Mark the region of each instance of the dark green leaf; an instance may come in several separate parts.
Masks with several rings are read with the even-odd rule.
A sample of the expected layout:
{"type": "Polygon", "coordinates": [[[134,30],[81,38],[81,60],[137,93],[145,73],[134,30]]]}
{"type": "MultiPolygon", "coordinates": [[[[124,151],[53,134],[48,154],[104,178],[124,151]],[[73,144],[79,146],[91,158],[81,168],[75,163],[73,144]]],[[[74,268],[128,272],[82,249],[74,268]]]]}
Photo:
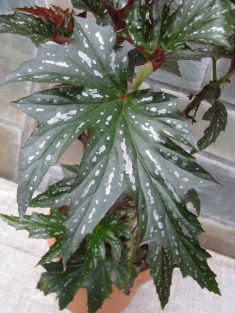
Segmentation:
{"type": "Polygon", "coordinates": [[[96,15],[101,16],[104,14],[105,8],[103,1],[97,0],[72,0],[72,3],[75,8],[82,10],[89,11],[96,15]]]}
{"type": "Polygon", "coordinates": [[[165,218],[167,218],[167,230],[165,235],[162,240],[162,245],[158,242],[149,244],[149,257],[151,272],[163,307],[165,306],[168,300],[170,289],[172,273],[174,267],[179,267],[182,273],[183,277],[190,276],[197,281],[200,286],[214,292],[215,293],[220,294],[217,283],[215,279],[216,275],[211,271],[207,263],[207,258],[211,256],[198,245],[197,237],[202,233],[202,229],[194,214],[188,212],[185,206],[181,206],[181,213],[183,218],[177,224],[173,214],[169,212],[165,218]]]}
{"type": "MultiPolygon", "coordinates": [[[[172,211],[176,211],[184,192],[192,187],[205,186],[211,178],[207,173],[196,164],[194,158],[187,153],[175,143],[175,140],[185,145],[195,147],[195,141],[191,134],[189,122],[177,111],[175,99],[171,96],[146,90],[130,95],[124,104],[118,96],[110,96],[109,101],[100,103],[93,98],[94,93],[88,90],[80,99],[79,88],[73,88],[55,89],[49,92],[42,92],[39,99],[48,99],[47,103],[53,103],[53,100],[57,100],[56,108],[60,110],[61,114],[68,116],[68,112],[76,109],[78,113],[68,123],[58,122],[59,125],[63,125],[63,132],[68,134],[68,127],[72,137],[79,125],[83,122],[83,126],[90,129],[91,138],[89,146],[78,173],[79,178],[74,184],[74,190],[67,196],[67,200],[72,200],[72,206],[69,219],[67,222],[68,234],[64,248],[65,260],[78,248],[79,244],[86,234],[90,233],[114,203],[125,193],[130,193],[138,203],[138,210],[139,224],[142,230],[142,239],[146,242],[157,239],[161,235],[165,224],[163,216],[169,201],[172,211]],[[76,118],[82,108],[82,120],[76,118]],[[160,211],[156,212],[156,202],[160,211]],[[162,222],[163,229],[158,229],[162,222]],[[143,210],[143,205],[148,210],[143,210]],[[158,215],[162,217],[157,220],[158,215]]],[[[53,119],[55,115],[52,105],[38,105],[35,100],[35,109],[27,111],[42,121],[46,118],[46,121],[53,119]],[[44,109],[43,113],[36,111],[36,107],[44,109]]],[[[50,142],[50,150],[46,152],[51,154],[55,153],[56,140],[60,140],[55,128],[55,135],[50,142]]],[[[32,96],[26,108],[32,107],[32,99],[37,99],[38,95],[32,96]]],[[[38,151],[32,144],[28,146],[33,151],[38,151]]],[[[42,171],[42,168],[38,169],[38,162],[35,162],[35,169],[42,171]]],[[[40,144],[46,139],[42,138],[40,144]]],[[[43,132],[48,128],[43,127],[43,132]]],[[[32,153],[30,149],[28,156],[32,153]]]]}
{"type": "Polygon", "coordinates": [[[65,178],[60,181],[48,187],[48,188],[44,193],[40,194],[31,200],[30,205],[30,207],[61,207],[67,204],[69,204],[69,202],[67,198],[67,193],[69,193],[72,185],[74,181],[79,167],[77,166],[63,166],[64,177],[65,178]]]}
{"type": "Polygon", "coordinates": [[[185,60],[200,60],[203,58],[215,56],[216,57],[230,58],[232,54],[232,52],[231,48],[218,47],[211,45],[207,45],[200,43],[190,42],[192,43],[188,44],[188,48],[184,49],[183,51],[177,52],[173,52],[167,53],[166,58],[165,56],[166,63],[174,61],[185,60]]]}
{"type": "MultiPolygon", "coordinates": [[[[67,233],[62,253],[65,264],[78,248],[86,235],[90,234],[113,205],[126,194],[132,197],[136,203],[138,221],[142,243],[156,242],[176,263],[180,263],[183,274],[197,278],[200,284],[217,291],[213,275],[210,287],[205,280],[205,274],[210,268],[203,269],[199,279],[187,264],[193,263],[191,249],[195,255],[208,256],[200,248],[195,238],[201,229],[194,215],[186,210],[184,197],[187,190],[208,185],[213,181],[212,177],[199,166],[185,148],[196,148],[196,143],[190,128],[190,123],[177,109],[175,97],[169,95],[145,90],[127,94],[127,52],[123,49],[116,51],[112,50],[114,33],[110,27],[99,27],[91,21],[77,19],[76,24],[78,33],[74,36],[82,41],[83,45],[74,44],[67,47],[52,45],[45,46],[36,60],[28,62],[8,77],[8,81],[29,80],[40,82],[65,82],[89,86],[86,88],[74,87],[55,88],[26,98],[17,103],[23,110],[39,121],[39,127],[24,148],[23,157],[24,161],[21,166],[19,195],[20,211],[23,213],[34,190],[49,166],[55,163],[68,145],[85,129],[89,129],[90,140],[76,178],[66,200],[72,203],[66,223],[67,233]],[[179,249],[174,245],[174,237],[179,249]]],[[[101,305],[103,294],[95,306],[101,305]]],[[[118,256],[118,249],[112,251],[113,255],[118,256]]],[[[198,267],[206,262],[200,263],[198,258],[198,267]]],[[[102,273],[105,281],[106,272],[102,273]]]]}
{"type": "Polygon", "coordinates": [[[55,260],[56,258],[60,258],[61,256],[62,246],[63,238],[57,238],[56,242],[50,247],[48,251],[41,259],[38,263],[38,265],[42,265],[46,263],[48,263],[55,260]]]}
{"type": "Polygon", "coordinates": [[[216,140],[222,131],[225,131],[227,123],[227,111],[223,103],[217,100],[216,100],[205,114],[204,113],[203,120],[210,121],[210,124],[206,129],[204,132],[204,136],[199,140],[198,145],[199,149],[201,150],[206,148],[211,144],[216,141],[216,140]]]}
{"type": "Polygon", "coordinates": [[[61,255],[61,238],[52,246],[47,254],[43,258],[40,263],[46,268],[47,272],[43,274],[38,286],[46,294],[56,292],[60,303],[60,307],[63,308],[70,302],[78,289],[84,287],[88,289],[88,299],[90,312],[95,312],[102,304],[105,298],[109,296],[112,290],[112,283],[115,283],[121,290],[130,282],[132,278],[129,272],[127,261],[126,250],[124,246],[125,242],[131,238],[130,230],[126,223],[120,219],[119,211],[106,216],[94,230],[90,235],[86,236],[85,241],[80,245],[79,249],[69,260],[65,272],[61,262],[45,264],[50,260],[61,255]]]}
{"type": "Polygon", "coordinates": [[[40,280],[37,287],[47,295],[50,293],[56,293],[59,299],[59,305],[61,310],[65,308],[72,300],[74,296],[78,289],[84,287],[83,275],[84,257],[80,252],[80,254],[76,253],[71,259],[67,265],[66,271],[64,271],[63,267],[61,262],[56,262],[44,265],[47,271],[47,272],[43,273],[40,280]]]}
{"type": "Polygon", "coordinates": [[[85,261],[88,272],[95,269],[97,266],[98,262],[106,260],[107,254],[106,248],[108,244],[108,246],[113,259],[117,261],[117,263],[121,259],[124,246],[122,238],[126,238],[130,239],[131,236],[129,228],[122,221],[117,218],[118,216],[117,214],[113,214],[105,217],[96,227],[91,234],[86,237],[87,247],[86,257],[85,261]]]}
{"type": "Polygon", "coordinates": [[[0,15],[0,33],[12,33],[24,36],[30,38],[36,46],[40,46],[39,45],[48,41],[52,39],[52,35],[49,30],[46,26],[44,22],[40,19],[32,15],[27,14],[18,12],[11,15],[0,15]]]}
{"type": "Polygon", "coordinates": [[[197,41],[208,44],[213,44],[219,46],[228,46],[228,37],[233,34],[233,28],[231,22],[230,4],[228,0],[211,0],[207,1],[199,0],[192,3],[191,1],[183,0],[176,10],[167,20],[164,26],[159,40],[163,43],[164,48],[167,50],[180,50],[185,47],[186,43],[192,41],[197,41]]]}
{"type": "Polygon", "coordinates": [[[197,215],[200,215],[201,205],[200,199],[196,190],[194,189],[189,190],[186,194],[185,197],[185,198],[187,205],[191,204],[192,205],[194,210],[196,211],[197,215]]]}
{"type": "Polygon", "coordinates": [[[89,313],[96,313],[99,308],[101,308],[102,305],[105,299],[111,295],[112,291],[112,283],[110,277],[110,273],[108,272],[104,262],[101,262],[97,268],[93,273],[92,278],[87,282],[86,286],[88,290],[88,305],[89,313]]]}
{"type": "Polygon", "coordinates": [[[140,46],[144,47],[144,50],[150,53],[154,52],[157,46],[158,42],[158,38],[161,27],[161,21],[157,17],[157,9],[153,2],[146,3],[142,1],[134,1],[132,9],[128,11],[125,19],[126,25],[126,29],[119,33],[125,37],[130,37],[133,42],[135,46],[140,46]]]}
{"type": "MultiPolygon", "coordinates": [[[[135,45],[143,47],[146,52],[153,53],[159,44],[162,49],[169,52],[176,51],[180,51],[186,49],[191,42],[197,42],[219,46],[225,46],[229,47],[229,38],[234,32],[232,25],[230,5],[229,0],[213,0],[205,1],[203,0],[193,1],[184,0],[180,2],[169,1],[163,10],[161,8],[162,15],[160,16],[154,12],[158,10],[159,4],[154,2],[137,2],[129,12],[126,19],[126,30],[123,35],[130,36],[135,45]]],[[[208,48],[201,45],[201,52],[208,48]]],[[[163,8],[164,2],[159,5],[163,8]]]]}
{"type": "Polygon", "coordinates": [[[174,264],[172,263],[172,259],[168,251],[154,243],[149,245],[149,261],[150,271],[153,278],[154,284],[155,284],[157,293],[158,293],[162,308],[164,308],[168,301],[170,294],[170,289],[172,281],[172,276],[174,268],[174,264]]]}
{"type": "Polygon", "coordinates": [[[132,285],[133,282],[137,275],[133,266],[130,270],[128,267],[126,258],[123,258],[121,261],[115,262],[112,260],[110,275],[112,282],[121,290],[128,286],[128,285],[132,285]]]}
{"type": "Polygon", "coordinates": [[[11,226],[12,226],[18,230],[28,230],[30,237],[37,238],[44,238],[57,237],[65,234],[65,229],[64,225],[65,219],[65,215],[57,209],[53,209],[50,215],[39,214],[34,212],[29,216],[24,216],[21,220],[19,217],[3,215],[3,214],[0,215],[1,219],[11,226]]]}
{"type": "MultiPolygon", "coordinates": [[[[176,212],[185,191],[196,186],[205,186],[211,178],[206,172],[195,163],[194,159],[170,138],[187,145],[194,146],[195,142],[191,134],[189,122],[177,111],[175,99],[171,96],[146,90],[129,95],[125,104],[118,100],[106,107],[102,107],[95,115],[93,124],[90,128],[91,138],[90,143],[80,167],[78,177],[74,184],[74,190],[71,194],[72,198],[72,206],[69,219],[66,223],[69,231],[64,248],[64,259],[75,251],[84,236],[92,231],[99,221],[116,201],[125,193],[131,194],[138,204],[138,218],[142,233],[143,242],[157,240],[164,230],[165,221],[164,216],[169,204],[172,211],[176,212]],[[161,230],[158,225],[164,225],[161,230]]],[[[174,215],[180,219],[181,213],[174,215]]]]}
{"type": "Polygon", "coordinates": [[[31,80],[37,82],[68,82],[81,85],[88,85],[87,89],[78,88],[72,89],[55,89],[35,94],[29,97],[22,99],[15,104],[22,110],[39,121],[39,125],[22,150],[22,157],[23,161],[20,167],[20,176],[18,193],[19,213],[23,215],[36,188],[51,165],[55,164],[66,149],[93,121],[91,117],[111,103],[119,99],[118,94],[126,91],[127,85],[127,53],[125,49],[119,49],[116,53],[113,49],[115,36],[111,27],[99,27],[94,22],[78,18],[75,22],[77,30],[74,37],[84,44],[65,46],[59,45],[45,45],[36,59],[27,62],[18,70],[9,75],[6,81],[31,80]],[[89,36],[92,32],[96,36],[89,36]]]}
{"type": "MultiPolygon", "coordinates": [[[[95,89],[103,93],[102,98],[96,96],[97,99],[109,98],[110,94],[115,94],[126,91],[127,85],[126,77],[127,75],[127,49],[121,48],[116,51],[113,49],[115,42],[115,34],[113,30],[110,26],[103,27],[96,24],[95,22],[81,18],[75,18],[75,26],[74,39],[76,43],[68,46],[58,45],[45,45],[40,49],[39,54],[36,58],[26,62],[18,69],[7,76],[3,83],[15,81],[49,82],[58,83],[68,83],[95,89]]],[[[35,113],[31,112],[33,117],[35,113]]],[[[40,100],[37,104],[40,105],[40,100]]]]}

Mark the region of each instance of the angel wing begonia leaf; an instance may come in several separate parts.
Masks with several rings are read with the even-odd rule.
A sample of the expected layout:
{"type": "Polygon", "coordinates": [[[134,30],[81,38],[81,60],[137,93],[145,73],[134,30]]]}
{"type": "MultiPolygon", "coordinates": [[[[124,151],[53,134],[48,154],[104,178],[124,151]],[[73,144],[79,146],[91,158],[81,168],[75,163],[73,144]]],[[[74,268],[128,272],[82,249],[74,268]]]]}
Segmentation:
{"type": "MultiPolygon", "coordinates": [[[[201,253],[196,239],[198,234],[195,219],[186,209],[184,199],[187,190],[208,185],[213,181],[212,177],[196,163],[194,158],[189,153],[191,149],[197,148],[188,120],[178,111],[175,98],[171,95],[145,90],[127,93],[127,52],[124,47],[113,51],[114,33],[111,27],[101,27],[90,21],[75,19],[75,42],[69,46],[49,45],[44,46],[36,59],[27,62],[19,69],[8,76],[6,81],[14,81],[29,80],[37,82],[66,82],[73,85],[40,92],[16,102],[18,106],[31,116],[38,120],[39,125],[23,149],[18,196],[20,212],[23,215],[35,189],[50,166],[54,164],[72,141],[76,139],[85,129],[89,129],[90,137],[87,148],[76,177],[65,199],[71,204],[66,224],[66,236],[62,250],[63,263],[67,263],[69,259],[77,250],[80,244],[87,234],[90,234],[116,201],[128,194],[136,202],[138,224],[141,234],[142,243],[157,242],[161,249],[169,251],[170,257],[179,262],[181,256],[187,265],[188,251],[192,245],[201,253]],[[181,249],[173,251],[169,236],[174,236],[181,249]]],[[[196,275],[191,275],[196,279],[196,275]]]]}
{"type": "MultiPolygon", "coordinates": [[[[184,0],[182,1],[163,1],[166,3],[151,1],[136,1],[132,9],[127,13],[126,20],[126,28],[123,33],[124,37],[130,37],[133,43],[140,48],[146,53],[154,55],[156,49],[159,45],[165,52],[177,52],[188,48],[189,42],[196,42],[218,46],[229,46],[229,38],[234,32],[231,21],[231,9],[229,0],[192,1],[184,0]]],[[[205,48],[202,44],[201,51],[203,52],[205,48]]]]}

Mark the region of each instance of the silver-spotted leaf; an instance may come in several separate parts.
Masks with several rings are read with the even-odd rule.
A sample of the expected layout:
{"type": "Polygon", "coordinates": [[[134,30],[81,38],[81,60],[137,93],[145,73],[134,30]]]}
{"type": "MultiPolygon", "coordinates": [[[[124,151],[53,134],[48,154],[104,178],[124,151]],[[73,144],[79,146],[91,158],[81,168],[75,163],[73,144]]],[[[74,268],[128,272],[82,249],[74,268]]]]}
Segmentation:
{"type": "Polygon", "coordinates": [[[55,89],[35,94],[20,100],[15,104],[28,114],[39,121],[39,125],[22,150],[22,162],[20,168],[18,197],[19,211],[23,215],[35,190],[50,166],[56,163],[59,158],[70,144],[89,126],[89,122],[94,123],[89,117],[96,112],[96,106],[100,108],[101,100],[104,107],[119,98],[118,94],[126,92],[127,84],[127,52],[124,47],[117,51],[113,50],[114,40],[114,32],[110,26],[104,27],[99,26],[92,21],[77,18],[75,22],[75,39],[81,43],[68,46],[56,45],[45,45],[37,57],[27,62],[6,78],[5,82],[27,80],[38,82],[64,82],[88,86],[86,90],[80,88],[70,89],[55,89]]]}
{"type": "Polygon", "coordinates": [[[84,261],[84,256],[80,253],[76,253],[71,259],[67,266],[66,271],[64,271],[63,267],[61,262],[53,262],[43,265],[47,272],[42,274],[38,284],[38,289],[44,292],[45,296],[51,293],[56,293],[59,300],[59,306],[61,310],[65,308],[72,300],[74,296],[78,289],[84,287],[83,273],[84,261]]]}
{"type": "Polygon", "coordinates": [[[105,217],[96,227],[91,234],[86,236],[87,249],[86,254],[86,259],[85,261],[88,272],[95,269],[100,261],[104,261],[107,257],[107,253],[106,248],[107,244],[110,248],[110,251],[113,259],[119,262],[122,256],[122,252],[124,249],[124,244],[121,238],[131,239],[131,235],[130,231],[126,224],[121,220],[118,219],[118,214],[113,214],[105,217]]]}
{"type": "Polygon", "coordinates": [[[57,237],[65,235],[65,229],[64,224],[65,220],[65,216],[60,210],[56,209],[52,209],[50,215],[41,214],[33,212],[32,215],[27,215],[20,219],[19,217],[14,216],[10,216],[2,214],[0,216],[1,219],[11,226],[18,230],[26,230],[29,232],[29,236],[35,238],[42,238],[46,239],[52,237],[57,237]]]}
{"type": "Polygon", "coordinates": [[[110,296],[112,292],[112,282],[110,278],[110,273],[108,272],[104,262],[101,262],[97,268],[93,273],[93,274],[91,278],[86,285],[86,286],[88,290],[88,312],[91,313],[96,313],[99,308],[101,308],[102,304],[103,304],[104,300],[110,296]]]}
{"type": "MultiPolygon", "coordinates": [[[[191,42],[199,42],[207,45],[210,44],[217,46],[229,46],[229,37],[233,34],[234,30],[232,26],[230,4],[229,0],[212,0],[206,1],[201,0],[165,1],[160,3],[160,9],[161,15],[153,13],[159,9],[159,3],[154,1],[148,2],[138,1],[133,7],[126,16],[126,27],[125,34],[130,36],[135,45],[143,47],[145,51],[153,53],[159,44],[163,50],[168,52],[186,50],[191,42]]],[[[202,44],[201,51],[203,52],[205,48],[202,44]]]]}
{"type": "Polygon", "coordinates": [[[72,0],[72,3],[74,7],[81,10],[90,11],[94,13],[98,13],[97,12],[102,9],[103,12],[105,8],[103,4],[100,0],[72,0]]]}
{"type": "Polygon", "coordinates": [[[98,26],[95,22],[81,18],[75,18],[74,35],[74,44],[68,45],[46,44],[39,49],[39,53],[37,57],[24,63],[20,68],[8,75],[2,83],[14,81],[53,82],[51,83],[68,83],[98,90],[98,91],[108,95],[112,93],[125,92],[127,87],[127,48],[121,48],[116,51],[114,50],[115,38],[115,34],[111,26],[98,26]]]}
{"type": "Polygon", "coordinates": [[[67,198],[67,194],[69,193],[78,171],[79,166],[63,166],[64,177],[63,179],[48,187],[48,188],[45,192],[40,194],[31,200],[30,205],[30,207],[42,207],[40,208],[46,207],[44,208],[51,207],[61,207],[69,203],[67,198]]]}
{"type": "MultiPolygon", "coordinates": [[[[131,196],[136,204],[138,221],[142,243],[157,242],[159,247],[165,251],[174,260],[173,264],[181,264],[183,275],[190,275],[199,281],[200,285],[210,288],[204,274],[210,270],[206,267],[199,276],[190,270],[194,258],[187,252],[192,250],[197,257],[197,266],[204,266],[204,262],[200,258],[208,255],[199,247],[196,240],[199,230],[199,225],[192,214],[187,211],[184,200],[185,194],[189,189],[205,186],[213,181],[212,177],[198,165],[189,153],[192,148],[196,150],[197,146],[191,131],[189,121],[177,110],[175,97],[169,95],[145,90],[127,94],[127,51],[123,48],[113,51],[114,33],[111,27],[101,27],[90,21],[75,19],[75,42],[69,46],[48,45],[44,46],[36,59],[27,62],[18,70],[9,75],[6,81],[14,81],[29,80],[37,82],[66,82],[78,86],[55,88],[49,91],[44,91],[23,99],[16,104],[26,112],[39,121],[38,127],[23,149],[23,160],[20,171],[20,183],[18,197],[20,212],[23,215],[35,189],[50,166],[54,164],[72,141],[80,135],[85,129],[89,129],[90,138],[86,152],[79,168],[78,174],[65,199],[72,204],[66,224],[67,231],[62,251],[63,262],[66,264],[72,255],[76,252],[86,235],[90,234],[116,201],[127,195],[131,196]]],[[[101,305],[102,293],[94,306],[95,310],[101,305]]],[[[81,286],[80,282],[72,288],[81,286]]],[[[65,302],[63,298],[63,304],[71,297],[71,293],[65,302]]],[[[216,284],[212,275],[212,284],[216,284]]],[[[103,295],[108,294],[110,287],[103,295]]]]}
{"type": "Polygon", "coordinates": [[[56,259],[61,258],[61,254],[63,239],[63,237],[59,237],[61,238],[57,238],[55,243],[51,246],[46,254],[42,257],[38,263],[38,265],[43,265],[43,264],[51,262],[55,260],[56,259]]]}
{"type": "Polygon", "coordinates": [[[157,242],[149,244],[149,248],[148,257],[150,269],[160,300],[162,307],[163,307],[167,304],[170,293],[170,289],[173,271],[174,267],[179,267],[183,276],[183,277],[190,276],[203,288],[205,288],[217,294],[220,294],[218,285],[215,279],[216,275],[212,272],[207,263],[207,259],[211,256],[206,251],[199,246],[198,239],[199,236],[203,231],[199,222],[198,221],[196,216],[188,211],[185,204],[181,203],[180,210],[182,216],[180,220],[175,219],[175,213],[166,212],[165,218],[167,231],[161,244],[157,242]]]}
{"type": "Polygon", "coordinates": [[[207,252],[200,247],[195,238],[202,232],[200,225],[196,220],[195,216],[188,221],[192,224],[187,230],[185,228],[175,236],[174,223],[168,224],[169,230],[167,238],[168,243],[166,247],[163,247],[156,242],[149,245],[149,250],[148,257],[151,274],[153,278],[157,293],[158,293],[162,308],[164,308],[168,301],[169,297],[173,271],[175,267],[179,267],[183,276],[184,277],[191,276],[202,288],[206,288],[210,291],[220,295],[218,285],[215,279],[216,275],[212,272],[207,263],[207,259],[211,256],[207,252]],[[193,226],[193,220],[194,219],[195,223],[193,226]],[[170,228],[173,230],[171,234],[170,228]]]}
{"type": "Polygon", "coordinates": [[[128,95],[125,102],[116,99],[105,106],[101,104],[94,117],[93,123],[90,127],[90,138],[89,145],[80,166],[78,176],[74,183],[73,190],[70,195],[72,202],[69,218],[66,223],[68,231],[68,235],[64,247],[64,257],[65,261],[76,250],[83,237],[92,231],[97,224],[115,202],[124,194],[130,194],[137,203],[139,224],[141,228],[143,242],[158,240],[162,237],[166,230],[165,225],[165,213],[169,210],[173,212],[177,223],[181,222],[182,214],[178,209],[185,192],[190,188],[204,186],[212,180],[211,176],[195,163],[194,159],[180,145],[195,147],[195,140],[191,133],[189,122],[177,110],[175,98],[165,94],[152,92],[147,90],[128,95]]]}
{"type": "Polygon", "coordinates": [[[161,247],[158,247],[155,243],[149,245],[149,250],[148,257],[151,274],[153,278],[154,283],[156,287],[157,293],[158,293],[162,308],[166,307],[165,306],[168,302],[170,294],[170,289],[172,281],[172,276],[174,268],[174,263],[173,265],[172,260],[168,253],[168,251],[161,247]]]}
{"type": "Polygon", "coordinates": [[[201,150],[207,148],[210,144],[214,143],[222,131],[225,131],[227,123],[227,119],[228,115],[226,108],[223,103],[217,100],[216,100],[208,110],[203,116],[203,120],[209,121],[210,122],[209,126],[205,129],[203,137],[198,141],[198,146],[201,150]]]}
{"type": "Polygon", "coordinates": [[[52,35],[51,33],[42,20],[32,15],[28,14],[17,12],[11,15],[0,15],[0,33],[12,33],[24,36],[30,38],[35,45],[38,46],[52,39],[52,35]]]}
{"type": "Polygon", "coordinates": [[[159,41],[163,44],[163,48],[167,50],[174,51],[181,50],[186,47],[188,42],[194,41],[219,46],[229,46],[228,39],[233,33],[233,29],[231,19],[230,2],[227,0],[211,0],[207,1],[199,0],[183,0],[178,6],[175,12],[167,18],[162,30],[159,41]]]}

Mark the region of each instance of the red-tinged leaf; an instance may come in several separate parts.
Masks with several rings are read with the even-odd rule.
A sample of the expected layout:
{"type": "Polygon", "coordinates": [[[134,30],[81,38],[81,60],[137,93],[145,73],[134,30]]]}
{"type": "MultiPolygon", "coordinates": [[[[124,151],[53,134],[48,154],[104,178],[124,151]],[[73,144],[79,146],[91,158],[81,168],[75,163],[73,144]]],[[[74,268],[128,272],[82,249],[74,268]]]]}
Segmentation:
{"type": "Polygon", "coordinates": [[[74,28],[74,20],[75,19],[71,18],[68,23],[67,30],[68,33],[72,33],[74,28]]]}
{"type": "Polygon", "coordinates": [[[37,7],[25,8],[19,8],[16,10],[29,13],[41,18],[49,21],[55,25],[57,28],[62,27],[66,19],[71,19],[72,14],[73,13],[68,10],[70,9],[62,10],[60,7],[52,6],[49,8],[39,7],[35,6],[37,7]]]}
{"type": "Polygon", "coordinates": [[[31,39],[37,46],[44,43],[48,41],[53,41],[59,44],[71,43],[71,36],[73,32],[74,27],[74,23],[73,10],[71,13],[68,9],[63,11],[61,8],[55,7],[50,8],[42,8],[37,7],[25,8],[18,8],[14,14],[10,15],[0,15],[0,33],[12,33],[25,36],[31,39]]]}
{"type": "Polygon", "coordinates": [[[70,38],[65,37],[59,34],[53,34],[52,39],[53,41],[59,44],[66,44],[66,43],[68,44],[72,42],[72,39],[70,38]]]}
{"type": "Polygon", "coordinates": [[[134,0],[127,0],[125,5],[125,2],[120,8],[119,5],[116,3],[117,1],[108,1],[109,3],[106,3],[106,7],[109,14],[112,19],[113,22],[116,30],[118,31],[124,28],[125,26],[125,19],[126,10],[132,6],[134,2],[134,0]],[[110,2],[112,3],[111,5],[110,2]]]}

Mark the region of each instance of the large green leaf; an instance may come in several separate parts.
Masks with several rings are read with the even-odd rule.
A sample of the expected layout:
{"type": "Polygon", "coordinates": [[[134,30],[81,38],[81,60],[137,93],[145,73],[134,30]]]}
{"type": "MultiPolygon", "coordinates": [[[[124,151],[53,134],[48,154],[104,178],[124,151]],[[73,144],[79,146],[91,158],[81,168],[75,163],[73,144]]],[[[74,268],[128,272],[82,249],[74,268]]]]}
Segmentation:
{"type": "Polygon", "coordinates": [[[57,209],[52,209],[50,215],[40,214],[35,212],[30,215],[25,216],[21,219],[15,216],[9,216],[2,214],[0,216],[1,219],[11,226],[12,226],[18,230],[28,230],[30,237],[37,238],[46,238],[63,236],[65,232],[64,221],[65,223],[65,215],[61,211],[57,209]]]}
{"type": "MultiPolygon", "coordinates": [[[[68,83],[89,88],[97,89],[98,91],[94,97],[101,99],[110,97],[110,94],[115,94],[126,91],[127,85],[126,77],[127,75],[127,51],[124,47],[116,51],[113,49],[115,42],[115,34],[111,26],[102,27],[97,25],[95,22],[81,18],[75,18],[74,44],[68,46],[56,45],[45,45],[39,50],[39,54],[36,58],[26,62],[18,69],[7,76],[3,83],[14,81],[19,81],[28,80],[36,82],[68,83]],[[102,92],[102,96],[98,95],[102,92]]],[[[37,100],[39,105],[41,100],[37,100]]]]}
{"type": "Polygon", "coordinates": [[[101,109],[97,111],[90,129],[91,137],[90,143],[80,167],[78,177],[74,184],[74,191],[71,192],[72,206],[69,219],[66,223],[69,232],[64,249],[64,259],[75,251],[85,234],[90,233],[97,223],[106,213],[113,204],[125,193],[131,194],[137,203],[139,224],[142,230],[142,239],[144,243],[164,237],[166,219],[165,214],[170,209],[174,214],[176,223],[181,222],[182,214],[178,209],[181,199],[186,191],[194,186],[205,186],[211,178],[206,172],[195,163],[194,159],[177,144],[175,140],[185,145],[194,146],[195,142],[191,134],[189,122],[177,111],[175,99],[171,96],[146,90],[129,95],[125,103],[117,99],[113,103],[109,103],[105,108],[100,103],[101,109]]]}
{"type": "Polygon", "coordinates": [[[37,58],[27,62],[18,70],[8,76],[5,81],[14,81],[29,80],[37,82],[63,82],[86,85],[88,89],[77,88],[69,90],[65,88],[50,90],[22,99],[15,104],[22,110],[39,121],[38,127],[22,150],[22,157],[23,161],[20,167],[18,198],[19,208],[21,216],[27,207],[35,189],[50,166],[54,164],[75,138],[79,136],[90,123],[94,123],[90,117],[102,108],[119,99],[118,94],[126,91],[127,85],[127,58],[125,49],[120,49],[116,52],[112,50],[114,43],[114,33],[111,27],[101,27],[92,22],[79,18],[75,21],[77,32],[74,38],[83,43],[67,46],[47,45],[42,48],[37,58]],[[96,36],[90,36],[91,32],[96,36]],[[102,106],[99,105],[102,99],[102,106]]]}
{"type": "Polygon", "coordinates": [[[188,42],[197,41],[208,44],[208,43],[220,46],[228,46],[228,37],[233,34],[233,29],[231,21],[230,6],[230,2],[227,0],[216,0],[202,1],[204,0],[193,1],[183,0],[176,10],[167,20],[162,30],[159,42],[163,42],[163,47],[167,50],[180,50],[186,46],[188,42]]]}
{"type": "MultiPolygon", "coordinates": [[[[56,162],[67,146],[85,130],[89,129],[90,139],[86,152],[79,168],[78,175],[64,200],[70,202],[71,206],[66,224],[67,233],[62,252],[63,262],[67,263],[69,259],[78,248],[85,236],[91,233],[115,202],[127,194],[136,202],[138,222],[142,243],[155,242],[175,260],[186,265],[192,262],[189,252],[191,247],[201,255],[205,256],[196,241],[198,226],[194,217],[187,211],[184,201],[185,194],[189,189],[206,186],[214,179],[200,167],[189,153],[192,148],[197,149],[195,140],[192,134],[189,121],[177,110],[176,99],[172,96],[147,90],[127,93],[127,53],[125,49],[113,50],[114,33],[110,27],[101,27],[90,21],[77,18],[75,40],[81,42],[79,46],[75,43],[67,47],[55,45],[46,45],[35,60],[25,63],[20,69],[9,75],[7,81],[31,80],[38,82],[67,82],[76,85],[86,85],[86,88],[71,86],[44,91],[23,99],[16,104],[26,112],[39,121],[39,126],[23,149],[23,161],[20,172],[20,183],[18,195],[20,211],[23,214],[34,191],[48,168],[56,162]],[[177,251],[172,249],[174,240],[168,240],[174,236],[179,247],[177,251]]],[[[198,277],[192,273],[193,277],[206,286],[205,277],[198,277]]],[[[183,274],[191,270],[182,268],[183,274]]]]}
{"type": "Polygon", "coordinates": [[[204,115],[202,119],[210,122],[209,126],[205,129],[203,137],[199,140],[198,145],[199,149],[204,149],[208,147],[211,144],[216,141],[216,140],[222,131],[225,131],[227,123],[227,118],[228,114],[226,109],[223,103],[217,100],[216,100],[204,115]]]}
{"type": "MultiPolygon", "coordinates": [[[[190,42],[199,42],[207,44],[212,44],[218,46],[229,46],[228,38],[233,34],[233,30],[230,11],[230,4],[229,0],[213,0],[205,1],[203,0],[193,1],[184,0],[179,2],[175,1],[167,1],[163,10],[164,2],[160,2],[160,8],[161,15],[155,13],[159,8],[159,2],[136,2],[132,9],[127,15],[126,20],[126,29],[125,34],[130,36],[135,45],[143,47],[145,51],[153,53],[159,44],[162,49],[169,52],[176,51],[180,51],[186,48],[190,42]]],[[[201,45],[201,51],[207,49],[201,45]]]]}

